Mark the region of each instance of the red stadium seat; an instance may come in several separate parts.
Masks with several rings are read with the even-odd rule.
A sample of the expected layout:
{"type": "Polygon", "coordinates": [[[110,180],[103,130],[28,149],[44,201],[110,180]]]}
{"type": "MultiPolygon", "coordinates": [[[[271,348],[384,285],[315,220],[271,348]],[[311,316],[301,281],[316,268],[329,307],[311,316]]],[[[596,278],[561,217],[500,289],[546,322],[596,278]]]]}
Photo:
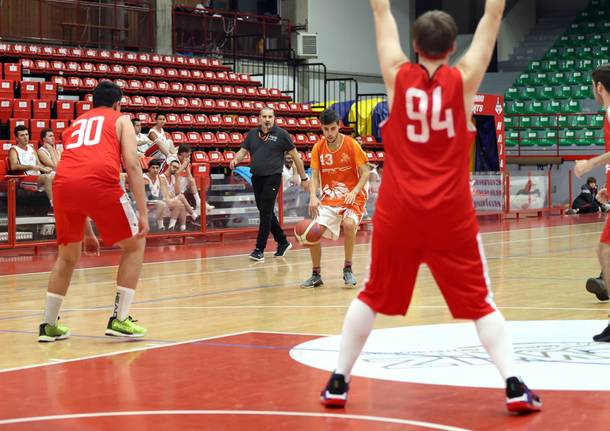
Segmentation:
{"type": "Polygon", "coordinates": [[[91,102],[83,101],[79,101],[75,103],[75,111],[76,117],[78,117],[88,111],[92,109],[92,104],[91,102]]]}
{"type": "Polygon", "coordinates": [[[194,131],[190,131],[186,133],[187,141],[190,145],[199,145],[203,143],[202,138],[200,133],[194,131]]]}
{"type": "Polygon", "coordinates": [[[40,135],[42,130],[49,127],[49,119],[32,119],[30,122],[30,139],[32,142],[36,142],[40,141],[40,135]]]}
{"type": "Polygon", "coordinates": [[[285,125],[286,129],[290,130],[294,130],[298,128],[299,126],[297,119],[293,117],[288,117],[286,118],[285,119],[286,123],[285,125]]]}
{"type": "Polygon", "coordinates": [[[100,50],[98,53],[98,58],[104,61],[108,61],[112,60],[112,52],[108,50],[100,50]]]}
{"type": "Polygon", "coordinates": [[[233,129],[236,125],[236,121],[234,116],[230,115],[224,115],[222,118],[222,126],[226,128],[233,129]]]}
{"type": "Polygon", "coordinates": [[[203,106],[202,100],[199,98],[189,98],[188,103],[189,101],[189,110],[198,111],[202,110],[203,106]]]}
{"type": "Polygon", "coordinates": [[[189,103],[187,99],[183,97],[176,97],[174,100],[175,107],[179,110],[187,110],[189,107],[189,103]]]}
{"type": "Polygon", "coordinates": [[[51,113],[51,108],[52,102],[49,100],[34,100],[32,103],[32,110],[33,118],[40,119],[50,119],[51,113]]]}
{"type": "Polygon", "coordinates": [[[235,94],[235,87],[231,85],[224,85],[222,88],[222,94],[226,97],[233,97],[235,94]]]}
{"type": "Polygon", "coordinates": [[[305,152],[305,161],[310,162],[311,162],[312,156],[312,152],[309,150],[305,152]]]}
{"type": "MultiPolygon", "coordinates": [[[[68,62],[66,62],[64,66],[64,71],[67,73],[76,74],[80,73],[80,64],[76,62],[72,61],[68,62]]],[[[53,69],[55,69],[54,66],[53,69]]]]}
{"type": "Polygon", "coordinates": [[[246,87],[246,91],[248,96],[252,98],[258,98],[259,94],[257,87],[249,86],[251,87],[246,87]]]}
{"type": "Polygon", "coordinates": [[[13,113],[12,118],[19,119],[27,119],[31,118],[31,100],[27,99],[15,99],[13,107],[13,113]]]}
{"type": "Polygon", "coordinates": [[[194,125],[194,118],[192,114],[185,113],[180,115],[180,122],[183,127],[189,127],[194,125]]]}
{"type": "Polygon", "coordinates": [[[276,112],[283,113],[288,113],[290,110],[290,108],[288,104],[284,102],[281,102],[277,104],[276,108],[276,112]]]}
{"type": "Polygon", "coordinates": [[[230,138],[228,133],[221,131],[220,131],[216,133],[216,139],[217,145],[221,145],[225,146],[229,144],[230,142],[230,138]]]}
{"type": "Polygon", "coordinates": [[[154,93],[157,91],[157,87],[154,81],[147,80],[142,82],[142,90],[140,90],[144,93],[154,93]]]}
{"type": "Polygon", "coordinates": [[[142,108],[146,105],[146,100],[143,96],[135,95],[131,97],[131,102],[129,103],[129,107],[137,109],[142,108]]]}
{"type": "Polygon", "coordinates": [[[301,105],[301,111],[305,113],[313,113],[312,108],[310,104],[304,104],[306,103],[302,104],[301,105]]]}
{"type": "Polygon", "coordinates": [[[230,100],[228,103],[228,110],[231,112],[236,113],[242,111],[242,105],[240,101],[238,100],[230,100]]]}
{"type": "Polygon", "coordinates": [[[185,134],[183,132],[179,131],[175,131],[171,133],[171,138],[176,146],[180,145],[181,144],[187,143],[187,138],[185,134]]]}
{"type": "Polygon", "coordinates": [[[298,121],[298,125],[299,129],[308,129],[310,128],[310,124],[307,118],[300,118],[296,121],[298,121]]]}
{"type": "Polygon", "coordinates": [[[167,68],[165,71],[165,73],[166,77],[172,80],[174,80],[178,79],[178,73],[177,69],[173,68],[167,68]]]}
{"type": "Polygon", "coordinates": [[[259,117],[257,116],[250,116],[249,119],[250,127],[258,127],[259,125],[259,117]]]}
{"type": "Polygon", "coordinates": [[[50,127],[55,133],[56,137],[56,141],[62,141],[62,134],[64,130],[68,128],[68,121],[66,120],[61,120],[57,119],[55,120],[50,120],[50,127]]]}
{"type": "Polygon", "coordinates": [[[45,83],[41,83],[40,90],[40,99],[51,100],[56,100],[57,96],[57,84],[56,84],[52,82],[43,82],[45,83]]]}
{"type": "Polygon", "coordinates": [[[244,116],[238,116],[236,119],[236,127],[241,129],[242,128],[249,128],[250,126],[248,119],[248,117],[244,116]]]}
{"type": "Polygon", "coordinates": [[[80,77],[72,76],[71,76],[66,79],[65,85],[64,83],[63,87],[64,89],[79,90],[80,90],[84,89],[82,80],[80,77]]]}
{"type": "Polygon", "coordinates": [[[309,124],[311,128],[319,129],[321,128],[321,124],[319,119],[317,118],[310,118],[309,120],[309,124]]]}
{"type": "Polygon", "coordinates": [[[83,89],[87,91],[91,91],[91,92],[96,88],[98,84],[98,80],[94,78],[89,77],[85,77],[83,80],[83,89]]]}
{"type": "Polygon", "coordinates": [[[192,159],[193,163],[205,163],[209,161],[209,159],[207,153],[203,151],[194,151],[192,154],[192,159]]]}
{"type": "Polygon", "coordinates": [[[190,80],[191,78],[191,74],[190,70],[186,69],[179,69],[178,72],[178,77],[182,80],[190,80]]]}
{"type": "Polygon", "coordinates": [[[216,82],[217,80],[216,73],[208,70],[209,71],[204,71],[204,79],[207,81],[212,82],[216,82]]]}
{"type": "Polygon", "coordinates": [[[308,138],[309,142],[311,145],[315,145],[318,141],[319,140],[319,136],[317,134],[313,133],[312,134],[308,134],[308,138]]]}
{"type": "Polygon", "coordinates": [[[95,65],[91,63],[85,62],[87,63],[80,63],[79,70],[80,73],[84,75],[90,75],[95,74],[95,65]]]}
{"type": "Polygon", "coordinates": [[[223,156],[226,163],[229,163],[235,158],[236,154],[234,151],[230,150],[226,150],[223,152],[223,156]]]}
{"type": "Polygon", "coordinates": [[[254,101],[254,107],[256,112],[259,113],[260,111],[261,110],[267,106],[266,104],[260,101],[254,101]]]}
{"type": "Polygon", "coordinates": [[[0,80],[0,98],[2,98],[13,99],[15,95],[14,94],[14,81],[8,80],[0,80]]]}
{"type": "Polygon", "coordinates": [[[242,109],[245,111],[251,112],[255,112],[256,110],[255,105],[254,107],[254,102],[250,101],[242,101],[242,109]]]}
{"type": "Polygon", "coordinates": [[[13,109],[14,100],[12,98],[10,99],[0,99],[0,122],[2,123],[6,123],[11,118],[13,109]]]}
{"type": "Polygon", "coordinates": [[[303,146],[307,146],[309,143],[309,141],[307,135],[301,133],[297,133],[295,136],[295,145],[299,147],[303,146]]]}
{"type": "Polygon", "coordinates": [[[160,99],[156,96],[148,96],[146,99],[146,107],[152,109],[157,109],[160,107],[161,103],[160,99]]]}
{"type": "Polygon", "coordinates": [[[226,82],[228,82],[228,76],[227,72],[221,71],[217,72],[216,73],[216,80],[223,83],[226,82]]]}
{"type": "Polygon", "coordinates": [[[195,117],[195,124],[199,127],[203,127],[208,125],[209,124],[209,120],[207,115],[203,114],[196,114],[195,117]]]}
{"type": "Polygon", "coordinates": [[[208,95],[210,94],[210,90],[208,85],[206,84],[197,84],[197,89],[196,91],[198,95],[208,95]]]}
{"type": "Polygon", "coordinates": [[[110,70],[110,66],[107,64],[101,63],[96,65],[95,72],[96,74],[107,78],[109,75],[110,70]]]}
{"type": "Polygon", "coordinates": [[[377,150],[376,155],[378,161],[383,161],[384,159],[384,151],[378,151],[377,150]]]}
{"type": "Polygon", "coordinates": [[[212,150],[214,151],[208,151],[208,156],[210,163],[217,165],[222,165],[225,161],[223,155],[220,151],[212,150]]]}
{"type": "Polygon", "coordinates": [[[225,99],[220,99],[216,100],[216,110],[221,111],[227,111],[229,108],[229,101],[225,99]]]}
{"type": "Polygon", "coordinates": [[[29,119],[15,118],[13,118],[9,120],[9,127],[10,135],[13,136],[14,134],[13,132],[16,126],[21,125],[22,125],[29,129],[29,125],[30,121],[29,119]]]}
{"type": "Polygon", "coordinates": [[[214,84],[212,84],[209,86],[210,90],[210,94],[215,96],[219,96],[222,95],[222,88],[220,85],[214,84]]]}
{"type": "Polygon", "coordinates": [[[221,127],[222,123],[222,116],[220,115],[211,115],[208,117],[209,121],[209,125],[214,128],[218,128],[221,127]]]}
{"type": "Polygon", "coordinates": [[[179,82],[172,82],[168,85],[170,85],[169,92],[171,93],[182,94],[183,92],[183,84],[179,82]]]}
{"type": "Polygon", "coordinates": [[[377,142],[374,136],[366,136],[362,137],[362,145],[365,146],[373,146],[377,144],[377,142]]]}
{"type": "Polygon", "coordinates": [[[132,92],[141,93],[142,91],[142,85],[141,81],[132,79],[128,81],[128,85],[127,90],[132,92]]]}
{"type": "Polygon", "coordinates": [[[63,73],[63,72],[65,69],[65,64],[61,61],[53,60],[55,61],[51,61],[51,68],[53,72],[58,73],[63,73]]]}
{"type": "Polygon", "coordinates": [[[282,117],[276,117],[275,119],[275,123],[278,127],[285,128],[286,126],[286,122],[284,118],[282,117]]]}
{"type": "Polygon", "coordinates": [[[124,68],[124,75],[127,76],[136,77],[138,73],[138,68],[135,66],[131,64],[130,65],[126,65],[124,68]]]}
{"type": "Polygon", "coordinates": [[[203,145],[208,146],[212,146],[216,144],[216,136],[214,133],[210,132],[202,132],[201,137],[202,135],[202,139],[203,145]]]}
{"type": "Polygon", "coordinates": [[[178,114],[172,113],[168,113],[166,116],[166,125],[169,127],[174,127],[180,124],[180,118],[178,114]]]}
{"type": "Polygon", "coordinates": [[[377,160],[377,156],[375,152],[373,151],[367,151],[365,152],[369,161],[375,161],[377,160]]]}
{"type": "Polygon", "coordinates": [[[20,63],[5,63],[3,67],[4,74],[3,77],[6,80],[21,81],[22,77],[22,71],[20,63]]]}
{"type": "Polygon", "coordinates": [[[202,108],[206,111],[215,111],[216,109],[216,102],[212,99],[203,99],[202,102],[202,108]]]}
{"type": "Polygon", "coordinates": [[[170,84],[164,81],[159,81],[156,83],[157,91],[163,93],[170,91],[170,84]]]}
{"type": "Polygon", "coordinates": [[[284,97],[284,96],[280,90],[276,88],[272,88],[268,90],[268,92],[269,96],[273,98],[280,98],[284,97]]]}
{"type": "Polygon", "coordinates": [[[166,76],[165,71],[166,70],[161,67],[153,67],[152,70],[152,76],[159,78],[163,78],[166,76]]]}
{"type": "Polygon", "coordinates": [[[145,126],[153,124],[154,122],[151,117],[150,114],[146,113],[137,113],[135,117],[136,118],[142,123],[142,126],[145,126]]]}
{"type": "Polygon", "coordinates": [[[124,94],[121,98],[121,99],[120,103],[122,107],[130,107],[132,104],[131,98],[129,96],[125,95],[124,94]]]}
{"type": "Polygon", "coordinates": [[[193,83],[185,83],[183,86],[183,93],[189,94],[193,94],[197,93],[197,86],[193,83]]]}
{"type": "Polygon", "coordinates": [[[241,133],[237,132],[232,132],[230,135],[230,142],[232,146],[240,146],[244,139],[244,137],[241,133]]]}
{"type": "Polygon", "coordinates": [[[262,88],[258,88],[258,96],[261,98],[268,98],[270,97],[268,89],[261,87],[262,88]]]}
{"type": "Polygon", "coordinates": [[[137,75],[141,77],[148,77],[152,75],[152,69],[148,66],[143,66],[139,67],[137,75]]]}
{"type": "Polygon", "coordinates": [[[74,118],[74,108],[75,102],[70,100],[61,100],[56,103],[57,118],[59,119],[70,120],[74,118]]]}
{"type": "Polygon", "coordinates": [[[160,104],[161,109],[173,109],[175,106],[174,99],[171,97],[165,96],[161,98],[161,106],[160,104]]]}

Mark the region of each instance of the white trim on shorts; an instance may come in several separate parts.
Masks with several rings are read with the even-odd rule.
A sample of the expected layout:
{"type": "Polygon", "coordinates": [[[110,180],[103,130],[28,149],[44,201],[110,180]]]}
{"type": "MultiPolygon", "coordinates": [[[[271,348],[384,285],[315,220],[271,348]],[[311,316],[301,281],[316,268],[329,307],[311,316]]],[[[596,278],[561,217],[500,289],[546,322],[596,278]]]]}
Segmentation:
{"type": "Polygon", "coordinates": [[[359,227],[362,217],[357,215],[353,210],[349,208],[323,205],[319,205],[319,214],[315,221],[320,225],[327,228],[323,235],[323,236],[332,240],[337,240],[340,235],[340,229],[343,219],[350,218],[356,223],[356,229],[359,227]],[[343,212],[339,214],[342,210],[343,212]]]}
{"type": "Polygon", "coordinates": [[[133,236],[137,234],[139,230],[138,227],[138,219],[134,210],[131,204],[131,200],[129,198],[127,194],[123,194],[120,198],[120,202],[121,204],[131,231],[131,235],[133,236]]]}

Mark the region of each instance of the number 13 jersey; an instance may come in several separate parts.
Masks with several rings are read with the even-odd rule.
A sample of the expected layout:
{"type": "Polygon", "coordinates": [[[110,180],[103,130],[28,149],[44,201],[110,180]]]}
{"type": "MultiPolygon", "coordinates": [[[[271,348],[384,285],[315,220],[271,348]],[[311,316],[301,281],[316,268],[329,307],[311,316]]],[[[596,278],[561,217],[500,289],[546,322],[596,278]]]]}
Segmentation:
{"type": "Polygon", "coordinates": [[[116,122],[122,113],[106,107],[97,107],[82,115],[72,122],[71,126],[63,132],[62,137],[64,148],[54,181],[54,187],[69,184],[73,187],[80,188],[79,186],[95,187],[108,185],[113,186],[118,183],[121,163],[121,148],[119,139],[116,133],[116,122]]]}
{"type": "Polygon", "coordinates": [[[395,229],[399,228],[414,246],[435,245],[442,248],[453,247],[462,239],[474,237],[478,230],[470,189],[469,167],[471,150],[474,139],[475,127],[467,124],[464,102],[462,75],[458,69],[442,65],[430,76],[425,68],[419,64],[405,63],[396,75],[394,97],[390,115],[381,128],[381,132],[386,156],[382,183],[380,187],[375,216],[376,222],[390,223],[395,229]]]}

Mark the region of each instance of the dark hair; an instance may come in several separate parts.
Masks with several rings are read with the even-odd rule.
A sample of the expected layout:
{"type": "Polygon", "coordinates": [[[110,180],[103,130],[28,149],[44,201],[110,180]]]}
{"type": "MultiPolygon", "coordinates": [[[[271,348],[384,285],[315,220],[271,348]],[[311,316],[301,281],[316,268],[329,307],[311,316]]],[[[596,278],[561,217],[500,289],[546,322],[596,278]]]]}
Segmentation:
{"type": "Polygon", "coordinates": [[[335,123],[339,123],[340,119],[339,115],[334,110],[330,109],[325,109],[320,115],[320,121],[322,125],[329,125],[335,123]]]}
{"type": "Polygon", "coordinates": [[[181,154],[186,152],[190,153],[191,151],[190,145],[188,144],[180,144],[177,151],[177,154],[181,154]]]}
{"type": "Polygon", "coordinates": [[[592,75],[592,79],[596,86],[599,81],[603,85],[607,92],[610,92],[610,63],[604,63],[599,66],[593,70],[592,75]]]}
{"type": "Polygon", "coordinates": [[[20,132],[25,131],[29,133],[29,132],[28,128],[23,125],[17,125],[14,129],[14,136],[17,137],[20,132]]]}
{"type": "Polygon", "coordinates": [[[120,101],[123,94],[121,88],[113,82],[105,80],[105,81],[100,82],[93,92],[93,108],[100,107],[112,107],[115,103],[120,101]]]}
{"type": "Polygon", "coordinates": [[[165,113],[158,113],[155,118],[156,121],[160,116],[166,117],[164,118],[167,118],[165,113]]]}
{"type": "Polygon", "coordinates": [[[138,118],[134,118],[130,121],[133,123],[131,124],[135,126],[136,122],[140,122],[141,124],[141,120],[138,118]]]}
{"type": "Polygon", "coordinates": [[[597,185],[597,181],[595,177],[588,177],[586,183],[588,184],[592,182],[596,183],[597,185]]]}
{"type": "Polygon", "coordinates": [[[443,56],[453,47],[458,31],[457,25],[453,17],[445,12],[438,10],[432,10],[421,15],[414,21],[412,29],[413,35],[413,39],[416,43],[419,54],[430,57],[438,57],[443,56]]]}
{"type": "Polygon", "coordinates": [[[40,135],[42,141],[49,133],[53,133],[53,130],[50,128],[45,128],[41,130],[40,135]]]}
{"type": "Polygon", "coordinates": [[[161,167],[163,163],[163,160],[159,159],[151,159],[148,164],[148,168],[150,168],[153,166],[157,166],[161,167]]]}

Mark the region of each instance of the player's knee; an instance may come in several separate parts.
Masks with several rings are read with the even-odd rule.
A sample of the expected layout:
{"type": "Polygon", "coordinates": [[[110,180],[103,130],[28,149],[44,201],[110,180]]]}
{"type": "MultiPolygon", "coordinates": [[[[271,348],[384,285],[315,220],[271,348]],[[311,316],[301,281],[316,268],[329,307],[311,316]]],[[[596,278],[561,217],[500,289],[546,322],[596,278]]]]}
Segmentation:
{"type": "Polygon", "coordinates": [[[80,242],[77,247],[76,245],[73,246],[61,247],[59,253],[58,258],[62,261],[64,265],[74,267],[78,263],[80,256],[80,242]]]}
{"type": "Polygon", "coordinates": [[[349,218],[347,218],[342,221],[342,225],[344,230],[349,230],[355,232],[357,226],[353,219],[349,218]]]}
{"type": "Polygon", "coordinates": [[[145,244],[145,238],[135,237],[136,236],[125,239],[118,244],[124,253],[131,253],[143,251],[145,244]]]}

